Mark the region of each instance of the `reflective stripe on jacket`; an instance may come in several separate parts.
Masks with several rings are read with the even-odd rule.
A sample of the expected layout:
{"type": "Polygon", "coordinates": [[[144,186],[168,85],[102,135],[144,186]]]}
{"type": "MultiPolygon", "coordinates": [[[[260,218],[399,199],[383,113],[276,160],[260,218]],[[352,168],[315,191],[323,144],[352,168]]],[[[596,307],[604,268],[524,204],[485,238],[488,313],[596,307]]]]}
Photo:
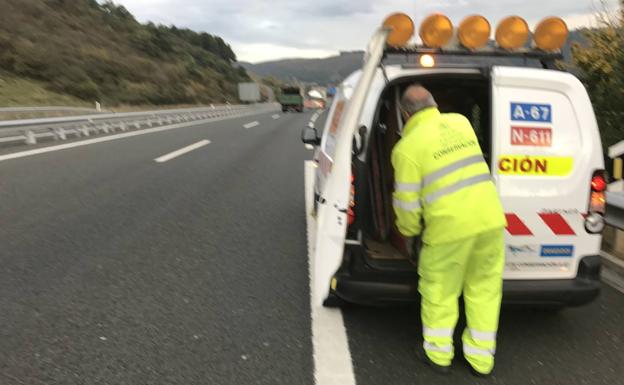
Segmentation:
{"type": "Polygon", "coordinates": [[[396,224],[401,233],[406,236],[415,236],[421,234],[423,220],[425,227],[422,241],[428,244],[437,244],[454,241],[497,228],[505,227],[506,223],[500,200],[473,129],[468,120],[460,114],[441,114],[437,108],[428,108],[414,115],[405,125],[402,138],[393,149],[391,158],[394,169],[395,189],[393,196],[393,204],[397,219],[396,224]]]}

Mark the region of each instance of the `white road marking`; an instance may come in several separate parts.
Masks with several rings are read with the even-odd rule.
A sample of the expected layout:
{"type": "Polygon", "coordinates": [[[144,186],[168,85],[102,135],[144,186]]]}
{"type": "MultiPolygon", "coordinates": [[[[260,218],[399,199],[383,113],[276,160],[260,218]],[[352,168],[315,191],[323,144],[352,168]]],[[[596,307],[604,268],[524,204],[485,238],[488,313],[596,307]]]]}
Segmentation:
{"type": "Polygon", "coordinates": [[[160,157],[154,159],[155,162],[161,163],[166,162],[170,160],[207,145],[211,143],[209,140],[202,140],[195,143],[164,155],[160,157]]]}
{"type": "MultiPolygon", "coordinates": [[[[341,385],[356,385],[352,360],[342,314],[340,309],[311,306],[312,335],[315,385],[326,385],[332,384],[341,385]]],[[[313,186],[315,165],[313,161],[305,161],[305,192],[308,251],[308,261],[310,285],[312,285],[312,273],[311,269],[316,237],[316,221],[312,214],[313,206],[313,186]]],[[[311,297],[313,294],[312,286],[310,287],[311,297]]],[[[313,297],[310,304],[316,303],[313,297]]]]}
{"type": "Polygon", "coordinates": [[[248,123],[242,126],[246,129],[248,129],[259,125],[260,123],[258,121],[255,121],[248,123]]]}
{"type": "Polygon", "coordinates": [[[23,151],[4,155],[0,155],[0,162],[3,161],[57,151],[79,147],[98,143],[153,133],[199,125],[207,123],[225,120],[233,118],[239,118],[245,115],[239,116],[227,116],[196,121],[176,124],[165,126],[145,129],[129,132],[111,135],[69,143],[30,150],[23,151]]]}
{"type": "Polygon", "coordinates": [[[315,112],[311,118],[311,122],[315,123],[319,116],[319,112],[315,112]]]}
{"type": "Polygon", "coordinates": [[[272,118],[275,119],[279,119],[280,117],[280,115],[279,114],[276,114],[272,115],[272,118]]]}
{"type": "Polygon", "coordinates": [[[314,146],[310,144],[305,144],[304,146],[306,150],[314,150],[314,146]]]}

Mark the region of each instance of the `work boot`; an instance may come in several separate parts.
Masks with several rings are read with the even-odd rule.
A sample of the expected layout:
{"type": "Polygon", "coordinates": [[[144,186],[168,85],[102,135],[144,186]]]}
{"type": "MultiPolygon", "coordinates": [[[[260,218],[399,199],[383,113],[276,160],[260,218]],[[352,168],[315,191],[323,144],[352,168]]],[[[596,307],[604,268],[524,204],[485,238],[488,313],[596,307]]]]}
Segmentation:
{"type": "Polygon", "coordinates": [[[427,355],[425,351],[421,349],[417,349],[416,353],[418,357],[434,371],[439,374],[446,375],[450,374],[450,364],[449,366],[445,366],[439,365],[433,362],[427,355]]]}
{"type": "Polygon", "coordinates": [[[489,373],[482,373],[478,371],[464,358],[464,363],[466,364],[470,371],[473,376],[479,378],[483,379],[490,378],[492,375],[492,371],[489,373]]]}
{"type": "Polygon", "coordinates": [[[471,374],[476,377],[478,378],[487,379],[485,378],[490,378],[492,374],[491,372],[486,374],[484,373],[479,372],[472,367],[470,367],[471,374]]]}

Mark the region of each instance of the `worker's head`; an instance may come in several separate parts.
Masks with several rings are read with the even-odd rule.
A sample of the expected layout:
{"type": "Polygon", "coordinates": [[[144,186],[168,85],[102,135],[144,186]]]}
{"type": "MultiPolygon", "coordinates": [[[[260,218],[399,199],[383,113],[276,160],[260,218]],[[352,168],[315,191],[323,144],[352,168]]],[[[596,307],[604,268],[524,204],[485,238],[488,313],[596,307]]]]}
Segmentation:
{"type": "Polygon", "coordinates": [[[413,84],[406,89],[401,99],[401,109],[404,119],[407,120],[413,115],[427,108],[433,107],[437,107],[437,104],[431,93],[425,88],[419,84],[413,84]]]}

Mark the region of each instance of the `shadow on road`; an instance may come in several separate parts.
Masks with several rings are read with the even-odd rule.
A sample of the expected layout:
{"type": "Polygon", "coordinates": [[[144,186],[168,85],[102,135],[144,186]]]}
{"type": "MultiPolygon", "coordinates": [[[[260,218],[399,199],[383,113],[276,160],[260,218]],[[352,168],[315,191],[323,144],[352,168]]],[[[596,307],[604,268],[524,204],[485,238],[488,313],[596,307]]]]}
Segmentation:
{"type": "Polygon", "coordinates": [[[349,306],[343,310],[358,384],[467,384],[488,382],[499,384],[577,384],[618,383],[624,377],[624,370],[620,364],[624,358],[624,350],[621,345],[624,340],[624,329],[621,325],[624,320],[624,296],[606,285],[600,298],[592,304],[583,307],[556,310],[515,307],[504,307],[501,316],[497,352],[497,363],[493,377],[489,381],[473,378],[461,356],[460,334],[466,322],[461,316],[455,334],[456,355],[451,376],[441,376],[434,373],[417,359],[415,352],[422,342],[419,307],[373,308],[349,306]]]}

